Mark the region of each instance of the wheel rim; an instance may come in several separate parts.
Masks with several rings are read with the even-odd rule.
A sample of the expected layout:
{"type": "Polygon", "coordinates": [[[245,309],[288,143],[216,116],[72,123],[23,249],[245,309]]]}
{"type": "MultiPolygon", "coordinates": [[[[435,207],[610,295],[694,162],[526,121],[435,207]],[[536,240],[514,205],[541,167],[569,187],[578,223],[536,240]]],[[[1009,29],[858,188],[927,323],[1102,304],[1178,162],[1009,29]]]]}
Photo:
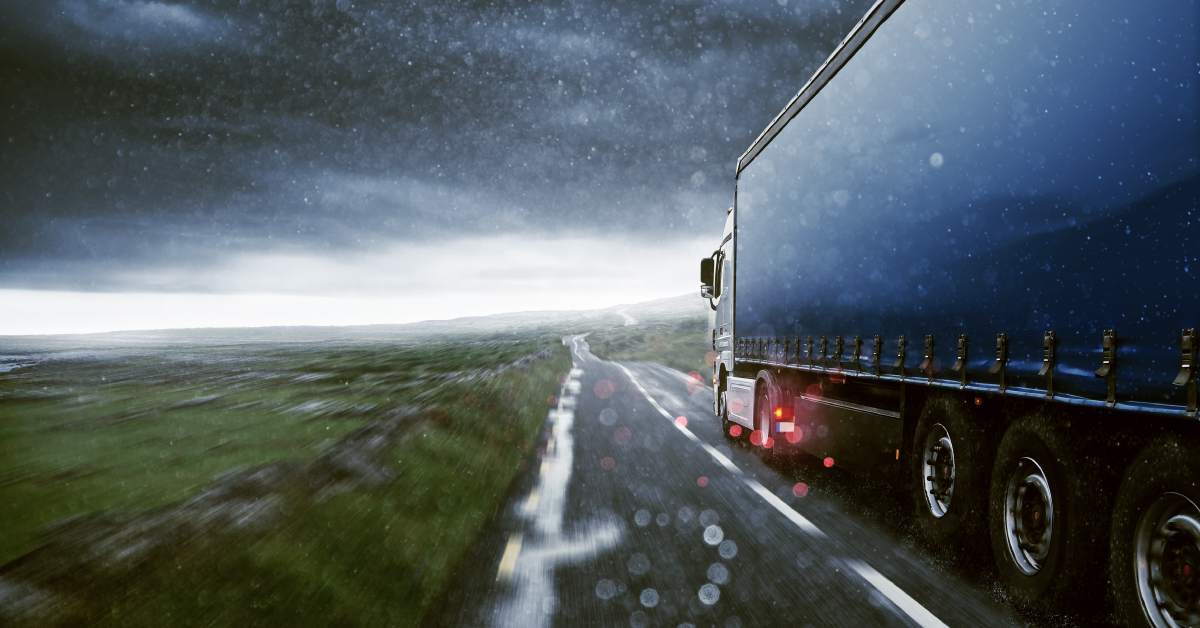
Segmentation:
{"type": "Polygon", "coordinates": [[[923,494],[930,513],[936,518],[942,518],[948,511],[953,495],[956,470],[953,445],[947,430],[942,424],[935,424],[930,430],[924,443],[922,472],[923,482],[923,494]]]}
{"type": "Polygon", "coordinates": [[[1029,458],[1021,458],[1007,484],[1005,496],[1005,531],[1010,554],[1018,568],[1026,575],[1035,575],[1042,569],[1049,555],[1054,523],[1054,513],[1053,498],[1045,472],[1037,462],[1029,458]]]}
{"type": "Polygon", "coordinates": [[[1136,530],[1134,555],[1138,592],[1142,607],[1151,623],[1162,628],[1191,627],[1200,626],[1200,574],[1196,573],[1200,565],[1200,510],[1188,497],[1175,493],[1166,493],[1158,498],[1140,517],[1136,530]]]}

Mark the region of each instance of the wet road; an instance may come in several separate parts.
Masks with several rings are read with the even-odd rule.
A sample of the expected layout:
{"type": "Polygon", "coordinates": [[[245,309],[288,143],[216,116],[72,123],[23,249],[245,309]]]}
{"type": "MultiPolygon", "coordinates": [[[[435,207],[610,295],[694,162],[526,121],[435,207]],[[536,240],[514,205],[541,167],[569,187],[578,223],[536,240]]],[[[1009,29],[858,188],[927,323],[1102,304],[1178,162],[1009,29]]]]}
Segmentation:
{"type": "Polygon", "coordinates": [[[921,554],[897,531],[870,519],[889,516],[887,504],[896,502],[860,484],[852,501],[883,509],[865,518],[863,506],[847,507],[846,495],[820,490],[823,468],[784,472],[763,463],[753,447],[726,439],[711,411],[711,389],[690,392],[684,374],[651,363],[606,363],[590,355],[583,337],[569,338],[575,368],[547,422],[539,466],[519,475],[502,507],[458,571],[450,592],[429,618],[428,625],[513,627],[556,626],[710,627],[769,626],[1015,626],[1025,624],[1000,603],[921,554]]]}

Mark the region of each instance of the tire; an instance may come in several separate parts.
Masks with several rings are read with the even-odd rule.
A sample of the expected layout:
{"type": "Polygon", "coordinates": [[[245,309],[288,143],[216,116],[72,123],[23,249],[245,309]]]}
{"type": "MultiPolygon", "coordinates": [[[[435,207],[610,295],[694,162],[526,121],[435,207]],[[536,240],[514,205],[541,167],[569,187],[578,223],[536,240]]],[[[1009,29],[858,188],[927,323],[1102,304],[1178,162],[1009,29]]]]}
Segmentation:
{"type": "Polygon", "coordinates": [[[1175,437],[1161,439],[1147,446],[1131,465],[1117,495],[1112,524],[1109,570],[1116,613],[1126,626],[1140,628],[1200,625],[1200,526],[1200,463],[1196,459],[1196,443],[1175,437]]]}
{"type": "Polygon", "coordinates": [[[774,445],[774,436],[772,428],[772,412],[774,407],[780,405],[781,396],[781,390],[773,372],[768,370],[761,370],[758,375],[755,390],[755,431],[761,432],[762,441],[756,445],[760,450],[762,457],[770,459],[773,455],[773,447],[767,447],[768,439],[772,439],[771,444],[774,445]]]}
{"type": "Polygon", "coordinates": [[[986,431],[979,423],[979,417],[971,414],[961,401],[947,395],[929,397],[923,408],[915,430],[911,468],[914,476],[915,521],[924,538],[938,551],[959,557],[978,555],[986,545],[989,490],[989,476],[992,469],[992,447],[986,431]]]}
{"type": "Polygon", "coordinates": [[[731,428],[736,424],[729,419],[729,413],[727,397],[727,391],[722,389],[719,393],[718,402],[718,415],[721,421],[721,428],[724,435],[725,439],[731,442],[737,442],[741,440],[741,436],[734,436],[731,432],[731,428]]]}
{"type": "Polygon", "coordinates": [[[1037,612],[1057,613],[1081,607],[1086,601],[1092,610],[1103,605],[1105,587],[1098,576],[1104,573],[1101,551],[1110,519],[1110,500],[1101,472],[1067,445],[1066,435],[1055,428],[1046,416],[1034,416],[1013,424],[1000,443],[993,468],[989,498],[989,525],[991,542],[1000,582],[1018,605],[1037,612]]]}

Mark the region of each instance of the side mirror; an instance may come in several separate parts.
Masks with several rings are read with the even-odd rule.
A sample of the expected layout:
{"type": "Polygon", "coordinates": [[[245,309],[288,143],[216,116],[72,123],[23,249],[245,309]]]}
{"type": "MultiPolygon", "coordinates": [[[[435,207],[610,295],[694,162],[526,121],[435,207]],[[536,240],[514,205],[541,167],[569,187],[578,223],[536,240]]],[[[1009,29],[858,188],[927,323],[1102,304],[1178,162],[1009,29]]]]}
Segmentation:
{"type": "Polygon", "coordinates": [[[701,296],[707,298],[713,298],[713,293],[715,263],[714,259],[710,258],[702,258],[700,266],[701,296]]]}

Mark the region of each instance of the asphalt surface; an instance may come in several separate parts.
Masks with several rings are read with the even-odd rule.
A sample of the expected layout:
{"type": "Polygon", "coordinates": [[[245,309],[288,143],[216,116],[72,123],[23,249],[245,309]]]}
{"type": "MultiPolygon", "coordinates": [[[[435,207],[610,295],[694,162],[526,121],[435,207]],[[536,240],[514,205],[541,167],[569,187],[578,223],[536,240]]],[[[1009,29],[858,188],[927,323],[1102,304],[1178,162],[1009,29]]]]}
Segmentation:
{"type": "Polygon", "coordinates": [[[568,338],[575,366],[549,418],[539,451],[539,463],[517,477],[503,506],[460,567],[448,594],[427,618],[427,625],[508,627],[571,626],[693,627],[808,626],[1026,626],[996,595],[986,577],[973,578],[960,566],[951,568],[922,551],[906,530],[903,500],[817,461],[765,461],[760,448],[725,438],[711,410],[711,389],[689,384],[685,375],[653,363],[608,363],[592,356],[583,337],[568,338]]]}

